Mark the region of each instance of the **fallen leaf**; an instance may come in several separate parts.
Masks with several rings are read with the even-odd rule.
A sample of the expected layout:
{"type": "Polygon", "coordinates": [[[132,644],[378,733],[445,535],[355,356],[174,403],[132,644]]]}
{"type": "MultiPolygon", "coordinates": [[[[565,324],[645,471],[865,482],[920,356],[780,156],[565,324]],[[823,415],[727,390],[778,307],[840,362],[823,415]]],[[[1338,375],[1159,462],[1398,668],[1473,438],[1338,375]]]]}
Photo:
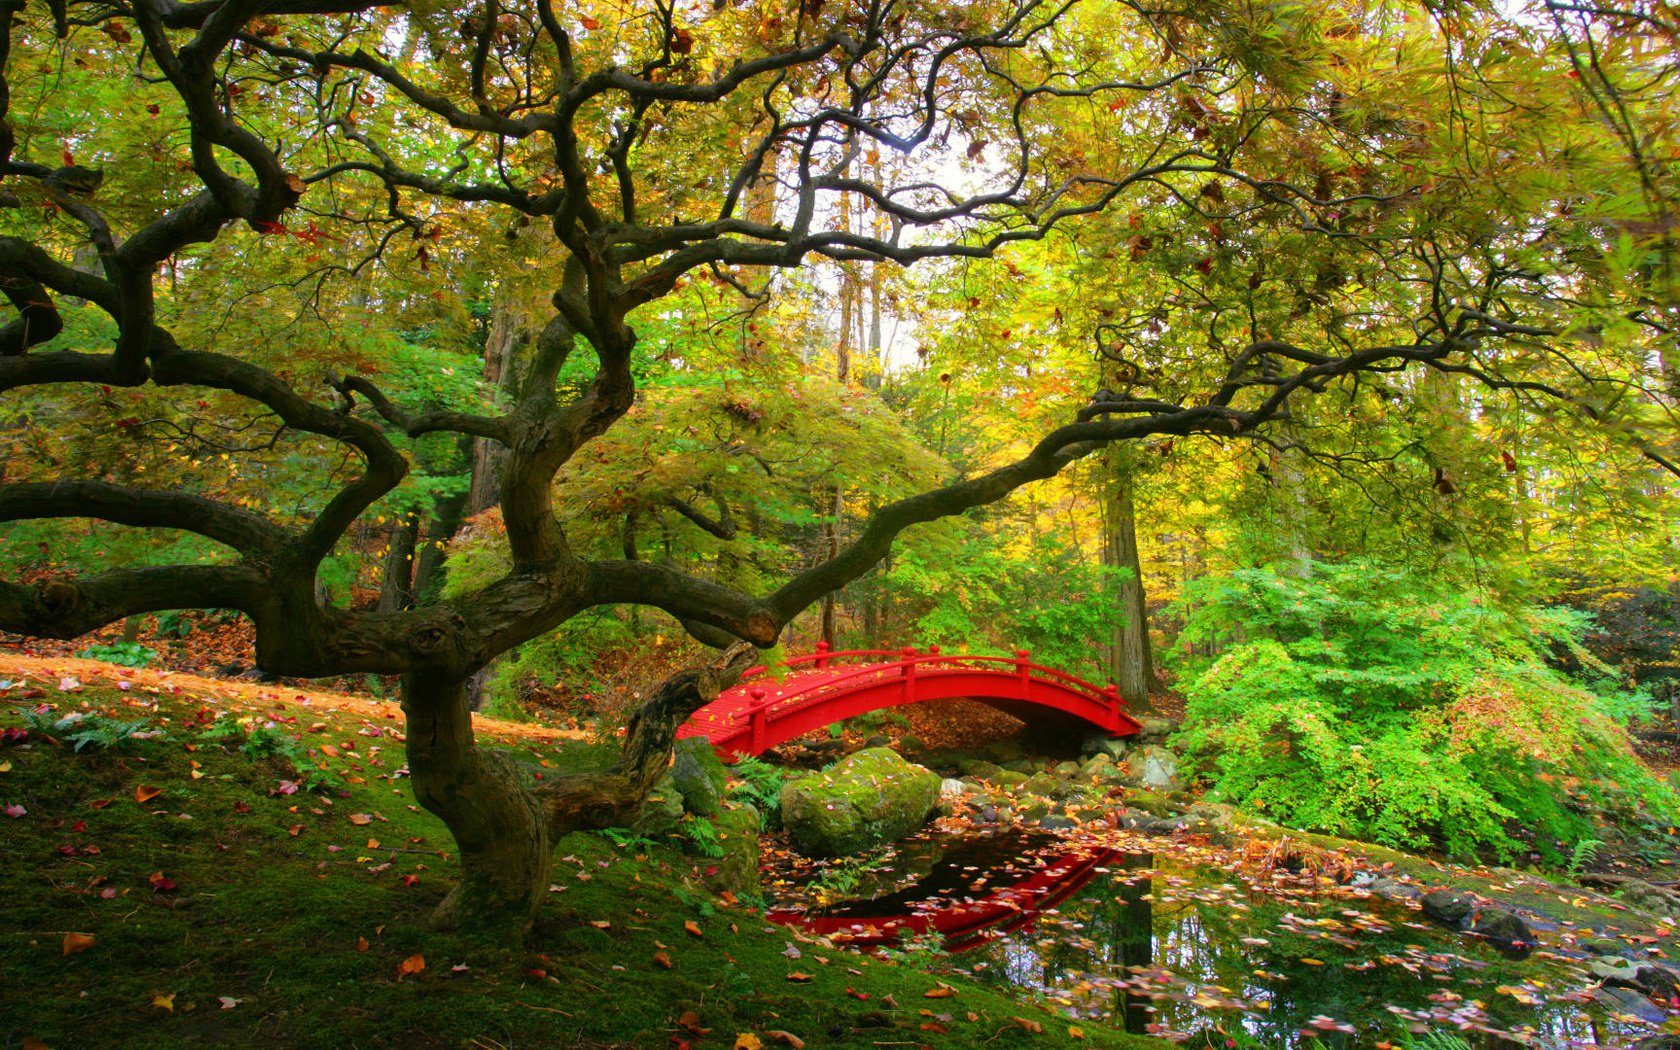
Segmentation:
{"type": "Polygon", "coordinates": [[[233,1009],[239,1005],[243,1001],[236,998],[221,995],[218,999],[221,1009],[226,1010],[233,1009]]]}
{"type": "Polygon", "coordinates": [[[1011,1020],[1025,1030],[1036,1035],[1043,1032],[1043,1026],[1040,1022],[1030,1019],[1012,1015],[1011,1020]]]}
{"type": "Polygon", "coordinates": [[[62,945],[62,955],[68,956],[82,952],[93,946],[96,938],[90,934],[75,932],[65,933],[62,945]]]}
{"type": "Polygon", "coordinates": [[[150,1002],[153,1007],[165,1010],[174,1013],[174,1005],[175,993],[171,993],[167,995],[155,995],[150,1002]]]}
{"type": "Polygon", "coordinates": [[[417,953],[404,960],[399,964],[398,971],[399,978],[405,975],[417,974],[423,971],[426,965],[423,954],[417,953]]]}
{"type": "Polygon", "coordinates": [[[1083,1040],[1085,1036],[1083,1029],[1077,1026],[1070,1026],[1067,1030],[1069,1037],[1076,1040],[1083,1040]]]}
{"type": "Polygon", "coordinates": [[[942,985],[924,993],[924,998],[946,998],[956,996],[956,990],[950,986],[942,985]]]}
{"type": "Polygon", "coordinates": [[[868,993],[859,992],[849,986],[846,989],[846,994],[855,998],[861,1001],[867,1001],[870,997],[868,993]]]}
{"type": "Polygon", "coordinates": [[[135,789],[134,796],[137,803],[145,803],[158,796],[163,792],[161,788],[145,785],[140,785],[135,789]]]}
{"type": "Polygon", "coordinates": [[[4,809],[4,813],[9,817],[14,818],[20,818],[27,814],[27,809],[20,804],[13,803],[7,805],[4,809]]]}
{"type": "Polygon", "coordinates": [[[369,950],[369,943],[365,937],[359,936],[356,943],[356,950],[359,952],[365,952],[369,950]]]}
{"type": "Polygon", "coordinates": [[[369,814],[363,813],[355,813],[349,815],[347,819],[353,824],[360,826],[370,824],[373,818],[369,814]]]}
{"type": "Polygon", "coordinates": [[[950,1030],[944,1025],[937,1022],[923,1022],[918,1026],[922,1030],[937,1034],[947,1034],[950,1030]]]}
{"type": "Polygon", "coordinates": [[[155,893],[169,893],[178,890],[178,883],[164,875],[162,871],[158,871],[149,876],[148,880],[155,893]]]}
{"type": "Polygon", "coordinates": [[[789,982],[802,983],[808,982],[813,979],[813,975],[808,973],[797,971],[787,973],[786,978],[789,982]]]}
{"type": "Polygon", "coordinates": [[[784,1030],[767,1030],[764,1035],[772,1041],[789,1046],[794,1050],[803,1050],[804,1040],[793,1034],[784,1030]]]}
{"type": "Polygon", "coordinates": [[[701,1027],[699,1016],[695,1011],[686,1011],[680,1015],[677,1022],[678,1026],[695,1036],[703,1036],[709,1033],[712,1029],[701,1027]]]}
{"type": "Polygon", "coordinates": [[[704,936],[701,929],[692,919],[684,922],[684,929],[690,934],[698,938],[704,936]]]}
{"type": "Polygon", "coordinates": [[[737,1034],[732,1050],[762,1050],[763,1043],[756,1035],[750,1032],[737,1034]]]}
{"type": "Polygon", "coordinates": [[[654,963],[665,969],[673,969],[673,964],[669,956],[666,952],[661,951],[654,953],[652,958],[654,963]]]}

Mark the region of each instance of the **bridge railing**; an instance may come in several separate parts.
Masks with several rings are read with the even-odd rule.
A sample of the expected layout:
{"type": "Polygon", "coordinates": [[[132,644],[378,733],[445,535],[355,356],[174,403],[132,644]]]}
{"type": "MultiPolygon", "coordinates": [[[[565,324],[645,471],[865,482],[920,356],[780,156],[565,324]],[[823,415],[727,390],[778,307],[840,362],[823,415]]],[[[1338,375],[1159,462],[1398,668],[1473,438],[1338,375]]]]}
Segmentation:
{"type": "Polygon", "coordinates": [[[774,708],[792,709],[815,693],[840,691],[848,684],[898,671],[908,698],[913,691],[918,668],[997,669],[996,665],[1008,665],[1023,683],[1036,679],[1048,680],[1087,697],[1113,714],[1126,708],[1116,686],[1099,686],[1072,674],[1032,662],[1030,650],[1016,650],[1012,656],[999,656],[943,653],[936,644],[922,652],[911,646],[896,650],[859,649],[834,651],[819,641],[815,653],[788,658],[779,665],[794,670],[808,667],[812,670],[833,672],[835,660],[861,660],[870,661],[843,673],[827,673],[804,682],[785,682],[777,695],[751,681],[763,677],[770,669],[764,665],[753,666],[742,674],[741,684],[747,686],[753,701],[746,709],[756,737],[762,731],[774,708]]]}

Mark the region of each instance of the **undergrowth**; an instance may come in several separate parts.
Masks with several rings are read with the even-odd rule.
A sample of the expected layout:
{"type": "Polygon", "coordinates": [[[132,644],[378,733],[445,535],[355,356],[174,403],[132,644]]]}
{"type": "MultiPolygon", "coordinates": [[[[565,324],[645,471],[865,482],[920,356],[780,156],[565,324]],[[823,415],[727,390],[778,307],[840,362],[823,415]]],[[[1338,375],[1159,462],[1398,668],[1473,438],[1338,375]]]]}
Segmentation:
{"type": "Polygon", "coordinates": [[[1367,563],[1319,564],[1305,581],[1268,570],[1243,570],[1204,581],[1191,590],[1187,640],[1228,643],[1221,657],[1187,675],[1186,729],[1179,736],[1192,768],[1222,797],[1287,825],[1406,848],[1435,847],[1460,856],[1488,852],[1507,861],[1527,849],[1560,866],[1608,820],[1633,828],[1665,826],[1676,819],[1674,799],[1633,756],[1625,722],[1643,711],[1643,703],[1579,647],[1580,618],[1561,610],[1493,609],[1471,596],[1367,563]],[[1571,680],[1547,665],[1545,654],[1560,644],[1584,659],[1589,677],[1571,680]]]}

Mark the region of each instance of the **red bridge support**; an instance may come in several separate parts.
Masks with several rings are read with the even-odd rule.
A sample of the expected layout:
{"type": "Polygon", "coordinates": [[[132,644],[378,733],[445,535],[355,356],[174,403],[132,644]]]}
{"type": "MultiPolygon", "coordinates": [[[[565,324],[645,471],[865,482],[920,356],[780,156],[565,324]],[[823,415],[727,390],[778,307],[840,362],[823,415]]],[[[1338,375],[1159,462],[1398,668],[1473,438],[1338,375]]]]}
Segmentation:
{"type": "Polygon", "coordinates": [[[815,654],[787,659],[781,666],[787,673],[778,680],[763,665],[748,670],[740,683],[697,712],[677,733],[678,737],[706,736],[722,757],[759,754],[770,747],[841,720],[875,710],[936,699],[969,698],[987,701],[1028,719],[1035,714],[1071,718],[1119,737],[1139,732],[1139,724],[1127,714],[1114,686],[1100,687],[1075,676],[1033,663],[1027,650],[1017,650],[1013,657],[946,655],[933,645],[924,654],[909,646],[901,651],[859,650],[832,652],[820,642],[815,654]]]}

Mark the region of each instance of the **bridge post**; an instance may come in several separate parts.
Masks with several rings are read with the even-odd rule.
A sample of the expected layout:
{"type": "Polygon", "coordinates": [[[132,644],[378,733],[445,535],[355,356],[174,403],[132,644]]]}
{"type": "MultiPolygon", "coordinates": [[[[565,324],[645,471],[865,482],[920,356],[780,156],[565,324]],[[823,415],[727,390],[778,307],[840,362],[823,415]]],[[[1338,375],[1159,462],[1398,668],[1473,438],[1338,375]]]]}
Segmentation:
{"type": "Polygon", "coordinates": [[[904,703],[912,703],[916,700],[915,691],[916,665],[914,661],[917,651],[914,647],[906,646],[901,650],[904,661],[901,666],[903,679],[902,696],[904,703]]]}
{"type": "Polygon", "coordinates": [[[1118,686],[1111,683],[1104,688],[1104,697],[1109,714],[1118,720],[1118,715],[1123,703],[1119,695],[1118,686]]]}
{"type": "Polygon", "coordinates": [[[816,644],[816,657],[814,665],[816,669],[825,669],[829,667],[831,658],[829,654],[831,647],[826,641],[818,641],[816,644]]]}
{"type": "Polygon", "coordinates": [[[766,691],[760,687],[755,687],[749,692],[754,704],[750,711],[750,736],[753,755],[761,753],[767,745],[767,706],[762,703],[766,691]]]}
{"type": "Polygon", "coordinates": [[[1030,650],[1024,649],[1019,649],[1014,652],[1016,670],[1021,683],[1023,700],[1028,696],[1030,680],[1030,650]]]}

